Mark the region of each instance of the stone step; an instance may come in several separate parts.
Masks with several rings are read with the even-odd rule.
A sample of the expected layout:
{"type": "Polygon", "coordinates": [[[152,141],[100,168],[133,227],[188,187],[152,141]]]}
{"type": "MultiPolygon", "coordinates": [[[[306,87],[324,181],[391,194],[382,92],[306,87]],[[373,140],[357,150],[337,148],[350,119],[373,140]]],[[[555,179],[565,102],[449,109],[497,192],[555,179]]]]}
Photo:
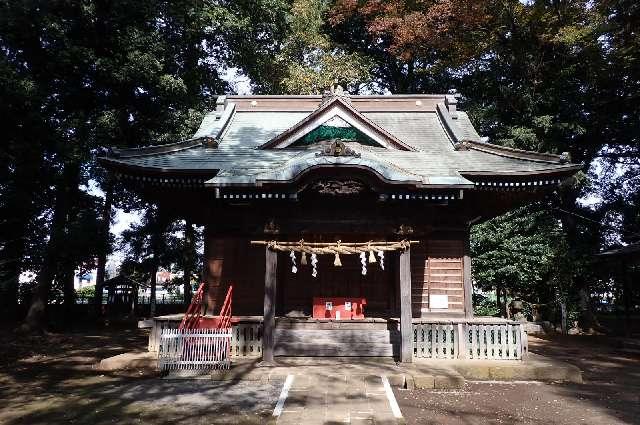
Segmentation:
{"type": "Polygon", "coordinates": [[[322,356],[345,357],[391,357],[398,356],[399,348],[399,344],[379,343],[354,344],[346,343],[276,343],[274,350],[274,355],[279,356],[302,356],[307,357],[322,356]]]}
{"type": "Polygon", "coordinates": [[[392,320],[354,320],[334,320],[330,321],[320,320],[298,320],[283,318],[276,318],[276,329],[290,329],[325,330],[340,329],[363,330],[399,330],[399,325],[398,321],[392,320]]]}
{"type": "Polygon", "coordinates": [[[370,343],[377,343],[381,344],[396,343],[400,341],[400,335],[399,331],[378,330],[361,330],[339,329],[324,330],[276,329],[274,334],[276,342],[291,343],[347,343],[351,344],[370,343]]]}

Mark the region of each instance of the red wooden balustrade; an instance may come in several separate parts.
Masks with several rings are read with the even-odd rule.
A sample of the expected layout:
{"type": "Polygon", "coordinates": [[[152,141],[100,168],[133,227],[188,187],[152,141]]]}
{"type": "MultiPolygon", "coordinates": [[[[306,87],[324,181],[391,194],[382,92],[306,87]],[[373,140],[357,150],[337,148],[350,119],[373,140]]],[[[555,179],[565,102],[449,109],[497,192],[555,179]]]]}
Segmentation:
{"type": "Polygon", "coordinates": [[[224,302],[219,315],[219,320],[217,324],[217,329],[223,329],[230,328],[231,326],[232,303],[232,299],[233,285],[230,285],[227,292],[224,302]]]}
{"type": "Polygon", "coordinates": [[[223,329],[231,327],[232,307],[232,299],[233,285],[229,286],[223,305],[218,316],[213,318],[207,318],[203,316],[203,301],[205,289],[205,284],[201,283],[198,289],[194,295],[191,302],[180,324],[178,329],[223,329]]]}
{"type": "Polygon", "coordinates": [[[192,299],[191,303],[188,308],[178,329],[197,329],[200,319],[202,315],[203,305],[202,301],[203,301],[204,290],[205,284],[201,283],[198,289],[194,295],[192,299]]]}

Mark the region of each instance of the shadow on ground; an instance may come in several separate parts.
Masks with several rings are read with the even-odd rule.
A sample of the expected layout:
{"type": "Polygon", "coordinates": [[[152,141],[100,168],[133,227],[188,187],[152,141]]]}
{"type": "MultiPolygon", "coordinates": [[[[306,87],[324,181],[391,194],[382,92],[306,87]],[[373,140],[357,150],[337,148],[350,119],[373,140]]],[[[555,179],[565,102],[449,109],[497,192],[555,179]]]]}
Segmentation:
{"type": "Polygon", "coordinates": [[[3,401],[0,411],[0,423],[10,424],[89,423],[93,424],[120,423],[152,423],[156,424],[181,422],[194,423],[263,423],[271,413],[281,387],[279,382],[261,383],[244,381],[214,382],[207,380],[162,380],[154,370],[128,370],[116,373],[106,373],[95,370],[94,366],[100,359],[134,350],[146,350],[147,332],[136,329],[107,329],[27,337],[15,335],[6,329],[0,342],[0,397],[3,401]]]}

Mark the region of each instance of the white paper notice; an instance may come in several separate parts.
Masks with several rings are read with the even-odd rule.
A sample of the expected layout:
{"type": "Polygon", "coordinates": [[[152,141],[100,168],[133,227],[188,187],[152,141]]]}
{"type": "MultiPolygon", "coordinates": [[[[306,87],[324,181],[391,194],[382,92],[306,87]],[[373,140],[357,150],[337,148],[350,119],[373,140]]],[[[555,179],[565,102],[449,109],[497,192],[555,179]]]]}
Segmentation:
{"type": "Polygon", "coordinates": [[[429,300],[429,307],[431,308],[442,309],[448,309],[448,295],[430,295],[429,300]]]}
{"type": "Polygon", "coordinates": [[[351,302],[347,302],[349,301],[345,302],[345,311],[351,311],[351,302]]]}

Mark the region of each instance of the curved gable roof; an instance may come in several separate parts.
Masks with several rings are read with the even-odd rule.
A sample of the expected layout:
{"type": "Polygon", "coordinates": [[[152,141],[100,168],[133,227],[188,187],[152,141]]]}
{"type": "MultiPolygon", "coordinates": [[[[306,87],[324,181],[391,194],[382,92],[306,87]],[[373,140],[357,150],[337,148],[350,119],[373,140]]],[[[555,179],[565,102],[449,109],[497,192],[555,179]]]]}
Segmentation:
{"type": "MultiPolygon", "coordinates": [[[[518,176],[525,178],[550,175],[567,176],[582,166],[569,163],[567,157],[511,149],[482,142],[465,113],[455,109],[455,100],[446,95],[399,95],[395,96],[352,96],[349,101],[339,97],[322,100],[321,96],[240,96],[220,97],[217,111],[207,114],[194,138],[170,145],[117,151],[101,160],[105,165],[129,172],[194,174],[223,177],[234,176],[228,181],[254,181],[289,166],[300,168],[310,157],[301,162],[296,162],[308,152],[288,147],[302,134],[311,131],[335,113],[343,114],[350,125],[374,135],[380,146],[357,146],[363,157],[371,159],[369,168],[384,176],[378,168],[389,168],[393,181],[402,181],[410,174],[424,185],[466,185],[493,176],[518,176]]],[[[336,160],[333,165],[344,166],[343,160],[336,160]]],[[[312,161],[307,163],[310,168],[320,166],[312,161]]]]}

